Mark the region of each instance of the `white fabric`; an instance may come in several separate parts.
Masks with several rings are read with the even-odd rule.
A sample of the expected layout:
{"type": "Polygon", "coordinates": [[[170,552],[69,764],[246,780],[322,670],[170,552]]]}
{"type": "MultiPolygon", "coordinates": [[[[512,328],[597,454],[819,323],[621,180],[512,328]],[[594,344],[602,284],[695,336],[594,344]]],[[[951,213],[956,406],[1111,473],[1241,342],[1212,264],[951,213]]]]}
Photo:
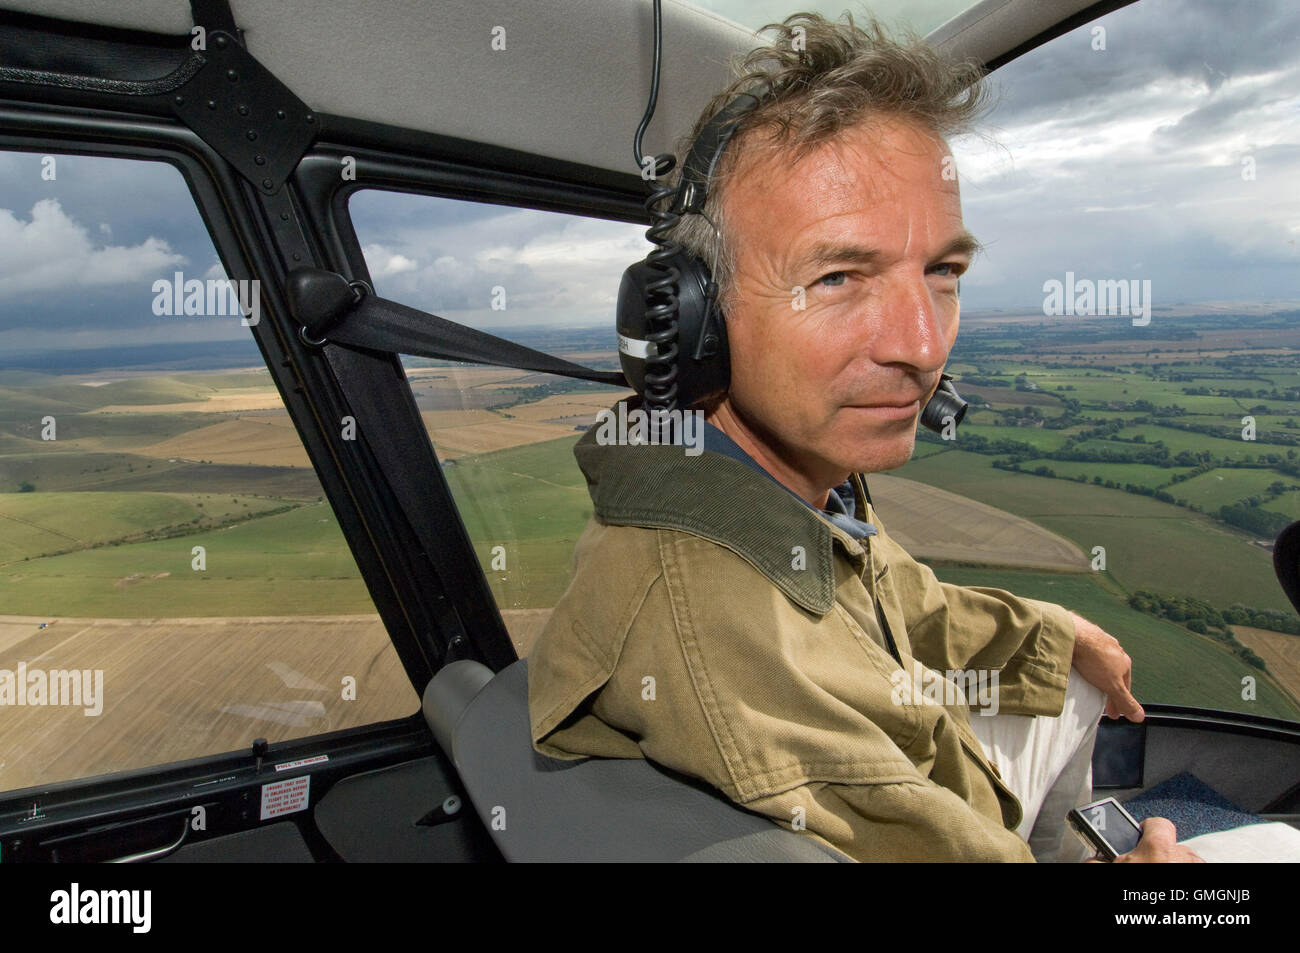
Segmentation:
{"type": "Polygon", "coordinates": [[[1281,863],[1285,862],[1300,863],[1300,831],[1284,822],[1271,822],[1246,826],[1226,831],[1206,834],[1180,841],[1207,862],[1232,863],[1281,863]]]}
{"type": "MultiPolygon", "coordinates": [[[[1053,718],[1002,714],[984,717],[973,711],[970,722],[988,757],[1022,805],[1025,814],[1017,831],[1040,861],[1079,862],[1092,855],[1069,829],[1065,817],[1070,809],[1093,800],[1091,788],[1091,756],[1097,725],[1105,707],[1105,695],[1071,668],[1062,715],[1053,718]]],[[[1207,862],[1300,862],[1300,831],[1283,822],[1270,822],[1197,836],[1180,841],[1207,862]]]]}
{"type": "Polygon", "coordinates": [[[1072,807],[1089,802],[1091,793],[1091,756],[1096,729],[1105,707],[1106,696],[1071,668],[1062,713],[1057,718],[1006,714],[984,716],[972,711],[971,726],[989,758],[1020,801],[1024,812],[1017,833],[1027,841],[1040,860],[1067,859],[1082,859],[1082,845],[1075,847],[1073,833],[1067,841],[1065,816],[1072,807]],[[1050,797],[1052,817],[1044,817],[1044,825],[1036,825],[1041,811],[1050,797]]]}

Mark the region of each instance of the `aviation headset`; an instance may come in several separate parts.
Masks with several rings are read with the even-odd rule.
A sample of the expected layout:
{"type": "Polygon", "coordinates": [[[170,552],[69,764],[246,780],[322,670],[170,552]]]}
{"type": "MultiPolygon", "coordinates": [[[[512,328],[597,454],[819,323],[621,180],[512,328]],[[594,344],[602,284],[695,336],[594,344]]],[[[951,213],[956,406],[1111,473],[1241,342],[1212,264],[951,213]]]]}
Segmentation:
{"type": "MultiPolygon", "coordinates": [[[[616,318],[621,368],[631,387],[644,398],[647,409],[667,411],[690,408],[698,399],[726,390],[730,382],[730,363],[725,318],[718,302],[718,288],[709,265],[667,237],[683,214],[703,214],[708,190],[729,141],[747,116],[760,105],[769,88],[760,84],[737,94],[706,123],[693,142],[675,186],[659,185],[658,177],[672,170],[675,157],[664,153],[650,160],[642,155],[641,140],[656,105],[660,67],[661,27],[656,0],[654,70],[649,102],[634,139],[634,155],[643,172],[653,169],[651,192],[645,204],[653,222],[645,235],[657,248],[625,270],[619,289],[616,318]]],[[[931,430],[942,432],[947,417],[958,425],[968,408],[946,373],[922,412],[920,422],[931,430]]]]}

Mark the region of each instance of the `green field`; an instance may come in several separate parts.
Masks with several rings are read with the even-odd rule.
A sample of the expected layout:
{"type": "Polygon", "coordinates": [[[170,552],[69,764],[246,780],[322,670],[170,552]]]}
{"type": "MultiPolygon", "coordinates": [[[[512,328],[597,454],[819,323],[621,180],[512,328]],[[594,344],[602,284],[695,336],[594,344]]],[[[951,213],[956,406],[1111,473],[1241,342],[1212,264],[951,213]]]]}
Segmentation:
{"type": "Polygon", "coordinates": [[[0,404],[6,407],[35,405],[44,402],[64,410],[73,409],[83,411],[111,405],[140,405],[203,401],[215,393],[234,387],[268,386],[271,382],[269,374],[264,372],[203,375],[199,374],[144,376],[93,386],[67,381],[63,377],[29,372],[0,371],[0,404]]]}
{"type": "Polygon", "coordinates": [[[1182,508],[1123,491],[993,469],[991,457],[955,450],[906,463],[895,475],[933,485],[1023,516],[1075,542],[1088,554],[1098,545],[1105,547],[1108,573],[1128,591],[1141,588],[1202,598],[1221,608],[1236,603],[1290,611],[1291,607],[1275,579],[1270,553],[1251,544],[1248,536],[1182,508]]]}
{"type": "Polygon", "coordinates": [[[1123,411],[1095,409],[1090,407],[1082,412],[1082,416],[1090,421],[1099,421],[1105,423],[1115,420],[1127,421],[1142,415],[1138,412],[1130,410],[1123,411]]]}
{"type": "Polygon", "coordinates": [[[176,462],[134,454],[61,450],[31,453],[23,452],[0,455],[0,491],[15,492],[23,482],[32,483],[38,492],[71,491],[110,491],[235,493],[306,499],[320,498],[322,492],[314,471],[295,467],[176,462]]]}
{"type": "MultiPolygon", "coordinates": [[[[291,511],[223,528],[174,538],[93,549],[8,565],[0,569],[0,604],[8,613],[25,615],[165,618],[194,616],[311,615],[374,612],[374,608],[352,556],[327,504],[304,504],[291,511]],[[194,571],[192,549],[202,545],[206,552],[206,570],[194,571]]],[[[84,494],[92,501],[104,494],[84,494]]]]}
{"type": "Polygon", "coordinates": [[[50,554],[80,549],[134,537],[181,532],[250,517],[270,509],[282,507],[289,502],[261,497],[203,494],[173,494],[134,492],[102,493],[9,493],[0,495],[0,567],[50,554]]]}
{"type": "Polygon", "coordinates": [[[1295,720],[1300,719],[1300,705],[1258,670],[1237,658],[1225,646],[1168,621],[1131,609],[1121,597],[1107,590],[1095,576],[1065,575],[938,567],[935,571],[941,580],[959,585],[1000,587],[1021,596],[1058,603],[1081,614],[1119,640],[1133,661],[1133,692],[1140,702],[1173,704],[1245,712],[1295,720]],[[1258,695],[1254,701],[1241,700],[1242,676],[1255,675],[1258,695]]]}
{"type": "MultiPolygon", "coordinates": [[[[78,449],[107,451],[127,450],[160,442],[188,431],[234,419],[234,414],[196,413],[119,413],[57,414],[57,442],[40,442],[39,447],[53,453],[69,452],[63,448],[71,441],[78,441],[78,449]]],[[[39,434],[33,425],[33,438],[39,434]]]]}
{"type": "Polygon", "coordinates": [[[1300,424],[1300,415],[1292,414],[1254,414],[1256,421],[1257,431],[1269,431],[1283,435],[1300,435],[1300,428],[1287,426],[1288,422],[1300,424]]]}
{"type": "MultiPolygon", "coordinates": [[[[1177,474],[1191,472],[1191,467],[1176,467],[1164,468],[1148,464],[1102,463],[1047,459],[1040,458],[1019,463],[1021,469],[1031,471],[1040,466],[1046,466],[1060,477],[1073,478],[1082,473],[1091,480],[1093,476],[1100,476],[1103,481],[1110,480],[1120,485],[1131,484],[1156,488],[1163,487],[1177,474]]],[[[1171,488],[1169,492],[1177,496],[1182,495],[1171,488]]]]}
{"type": "MultiPolygon", "coordinates": [[[[1272,470],[1254,469],[1218,468],[1175,485],[1170,492],[1210,511],[1252,496],[1262,496],[1267,487],[1276,482],[1295,486],[1300,481],[1272,470]]],[[[1283,494],[1262,504],[1263,509],[1284,514],[1300,520],[1300,491],[1283,494]]]]}
{"type": "Polygon", "coordinates": [[[1300,387],[1300,372],[1292,371],[1280,371],[1273,369],[1266,369],[1260,372],[1260,376],[1268,379],[1271,385],[1283,389],[1300,387]]]}
{"type": "MultiPolygon", "coordinates": [[[[234,418],[235,413],[85,413],[105,405],[191,404],[236,388],[268,387],[265,371],[214,374],[166,373],[89,387],[53,375],[0,371],[0,612],[38,616],[165,617],[351,614],[375,609],[313,471],[304,468],[201,463],[146,456],[139,451],[177,435],[234,418]],[[58,443],[39,441],[39,420],[48,413],[58,418],[58,443]],[[191,568],[195,545],[206,549],[206,569],[191,568]]],[[[1082,403],[1080,418],[1131,419],[1143,413],[1108,406],[1141,400],[1186,407],[1191,422],[1235,423],[1256,400],[1182,395],[1182,387],[1294,387],[1300,374],[1273,368],[1269,381],[1211,376],[1191,382],[1154,381],[1148,375],[981,360],[953,369],[983,377],[1028,374],[1040,389],[979,388],[998,409],[973,409],[954,442],[918,441],[912,461],[894,474],[928,483],[1028,518],[1091,552],[1094,545],[1106,548],[1106,572],[1079,576],[941,567],[940,577],[966,584],[992,585],[1070,605],[1121,638],[1138,665],[1135,687],[1146,700],[1300,717],[1297,706],[1265,678],[1253,706],[1240,702],[1239,678],[1256,672],[1213,641],[1127,607],[1124,595],[1138,588],[1202,598],[1221,608],[1238,601],[1259,608],[1290,609],[1272,575],[1271,556],[1242,533],[1180,508],[1118,490],[992,469],[993,457],[961,450],[963,437],[1018,441],[1050,453],[1079,431],[993,425],[1026,404],[1049,416],[1064,410],[1053,394],[1082,403]]],[[[550,607],[570,582],[573,546],[590,518],[591,501],[572,452],[577,433],[560,439],[458,458],[442,468],[495,598],[502,609],[550,607]]],[[[1166,489],[1209,510],[1262,491],[1273,480],[1300,482],[1271,471],[1222,469],[1166,489]]],[[[1020,464],[1158,488],[1188,469],[1036,459],[1020,464]]],[[[1286,451],[1278,446],[1214,438],[1149,424],[1124,431],[1163,441],[1172,450],[1209,450],[1223,457],[1286,451]]],[[[1277,432],[1300,408],[1275,401],[1277,413],[1259,416],[1260,427],[1277,432]]],[[[1266,504],[1268,509],[1300,517],[1300,492],[1266,504]]],[[[1142,445],[1093,439],[1083,446],[1132,452],[1142,445]]]]}
{"type": "Polygon", "coordinates": [[[584,479],[571,452],[576,438],[566,438],[462,458],[443,470],[500,608],[539,608],[553,606],[567,587],[571,575],[572,549],[593,511],[584,479]],[[493,548],[501,545],[505,551],[505,572],[492,570],[493,548]]]}
{"type": "Polygon", "coordinates": [[[940,453],[946,451],[949,447],[935,443],[925,442],[918,440],[915,444],[913,454],[911,459],[920,459],[935,453],[940,453]]]}
{"type": "Polygon", "coordinates": [[[964,420],[957,432],[956,438],[953,442],[957,447],[961,446],[962,438],[970,436],[981,436],[991,441],[1006,440],[1028,444],[1040,451],[1052,451],[1060,449],[1066,443],[1067,435],[1066,431],[1052,430],[1033,427],[998,426],[977,423],[981,415],[970,415],[969,419],[977,422],[969,423],[964,420]]]}
{"type": "MultiPolygon", "coordinates": [[[[1254,458],[1263,453],[1285,453],[1286,448],[1254,441],[1227,439],[1155,425],[1141,425],[1122,429],[1117,436],[1127,439],[1142,435],[1148,444],[1160,441],[1166,445],[1171,453],[1176,454],[1182,450],[1199,451],[1209,451],[1217,457],[1239,460],[1247,456],[1254,458]]],[[[1087,441],[1086,446],[1101,445],[1096,441],[1087,441]]]]}

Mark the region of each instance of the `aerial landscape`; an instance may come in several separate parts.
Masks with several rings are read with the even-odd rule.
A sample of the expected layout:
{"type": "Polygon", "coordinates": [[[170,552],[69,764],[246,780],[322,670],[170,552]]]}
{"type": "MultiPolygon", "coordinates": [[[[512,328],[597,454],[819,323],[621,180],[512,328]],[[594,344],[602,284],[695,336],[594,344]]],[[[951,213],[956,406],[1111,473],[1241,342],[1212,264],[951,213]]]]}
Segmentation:
{"type": "MultiPolygon", "coordinates": [[[[0,370],[0,669],[37,656],[50,666],[104,668],[119,720],[133,711],[131,732],[116,731],[107,749],[78,711],[30,708],[5,723],[0,787],[22,787],[52,771],[65,778],[189,756],[245,746],[251,720],[285,738],[407,715],[418,707],[280,396],[264,368],[217,350],[209,367],[167,360],[146,350],[83,356],[62,368],[0,370]],[[161,677],[174,696],[133,698],[119,686],[157,686],[161,677]],[[363,674],[355,700],[339,700],[339,680],[363,674]]],[[[921,434],[911,463],[867,481],[880,519],[892,535],[947,582],[1000,588],[1074,608],[1118,637],[1135,661],[1134,690],[1140,700],[1300,719],[1300,627],[1273,575],[1270,546],[1279,528],[1300,517],[1300,311],[1158,309],[1146,328],[1108,318],[1057,325],[1043,315],[991,312],[967,317],[949,366],[972,409],[954,435],[921,434]]],[[[627,391],[517,370],[409,359],[407,376],[443,469],[518,651],[525,652],[568,582],[572,548],[592,509],[571,448],[597,414],[627,391]]],[[[513,339],[592,366],[612,368],[608,328],[511,330],[513,339]]]]}

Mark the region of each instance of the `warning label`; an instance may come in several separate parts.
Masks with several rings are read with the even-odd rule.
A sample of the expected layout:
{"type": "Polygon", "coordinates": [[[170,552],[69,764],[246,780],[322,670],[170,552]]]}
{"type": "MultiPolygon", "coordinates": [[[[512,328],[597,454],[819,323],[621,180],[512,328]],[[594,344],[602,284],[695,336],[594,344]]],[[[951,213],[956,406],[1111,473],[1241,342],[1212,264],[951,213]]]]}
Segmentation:
{"type": "Polygon", "coordinates": [[[260,816],[261,820],[304,810],[308,804],[309,796],[310,774],[264,785],[262,790],[260,816]]]}
{"type": "Polygon", "coordinates": [[[326,762],[329,760],[328,755],[322,755],[283,763],[275,765],[275,770],[278,772],[295,769],[301,767],[326,762]]]}

